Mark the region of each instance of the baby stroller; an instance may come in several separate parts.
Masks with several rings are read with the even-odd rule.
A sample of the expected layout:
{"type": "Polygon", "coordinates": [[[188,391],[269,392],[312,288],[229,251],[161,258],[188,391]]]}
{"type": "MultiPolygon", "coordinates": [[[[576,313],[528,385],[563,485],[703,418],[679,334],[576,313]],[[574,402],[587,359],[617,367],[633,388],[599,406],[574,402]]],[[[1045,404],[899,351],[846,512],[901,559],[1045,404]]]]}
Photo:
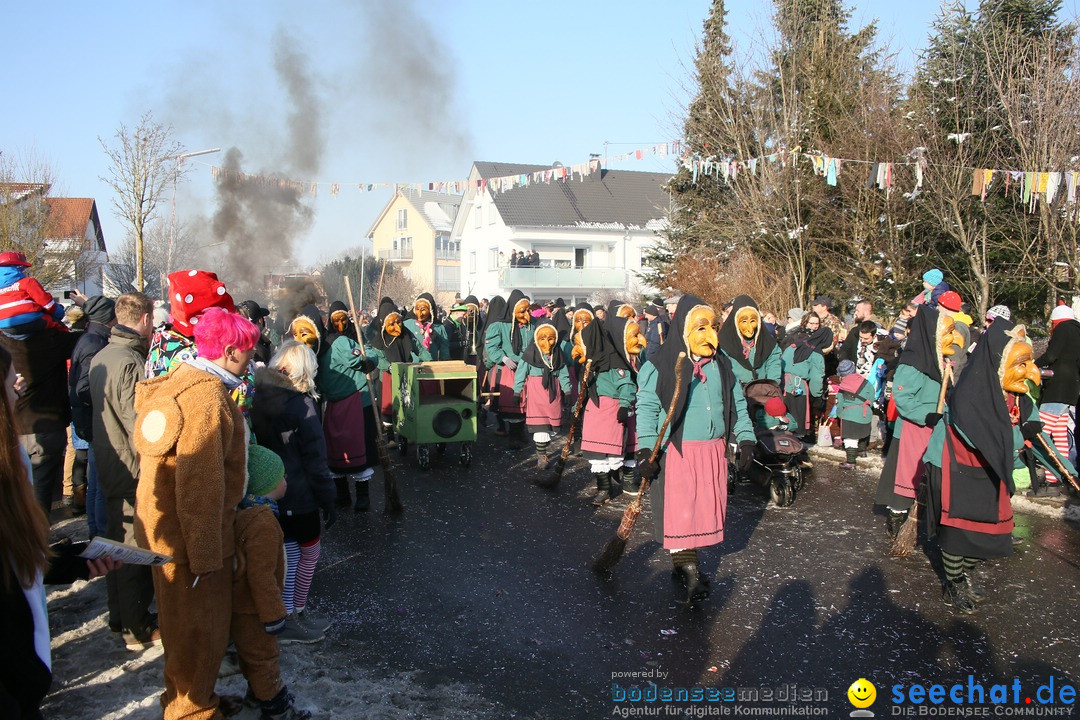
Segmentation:
{"type": "Polygon", "coordinates": [[[757,440],[754,464],[761,469],[758,480],[763,485],[767,483],[770,497],[777,506],[783,507],[791,504],[804,483],[802,456],[805,448],[803,442],[789,430],[788,413],[783,401],[783,393],[778,383],[772,380],[764,379],[750,382],[744,388],[748,412],[753,422],[757,440]]]}

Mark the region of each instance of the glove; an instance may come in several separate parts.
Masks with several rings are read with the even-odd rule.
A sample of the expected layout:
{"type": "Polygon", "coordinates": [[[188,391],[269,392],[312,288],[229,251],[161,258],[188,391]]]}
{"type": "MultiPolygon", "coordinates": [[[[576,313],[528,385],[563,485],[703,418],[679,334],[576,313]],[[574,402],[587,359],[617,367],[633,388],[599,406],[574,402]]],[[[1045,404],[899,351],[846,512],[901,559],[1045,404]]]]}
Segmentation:
{"type": "Polygon", "coordinates": [[[361,363],[360,368],[361,372],[365,375],[372,372],[377,366],[377,362],[369,358],[365,358],[361,363]]]}
{"type": "Polygon", "coordinates": [[[522,401],[522,397],[520,393],[515,393],[512,399],[513,405],[520,406],[522,401]]]}
{"type": "Polygon", "coordinates": [[[505,355],[502,361],[504,365],[508,368],[512,370],[516,370],[517,366],[517,361],[508,355],[505,355]]]}
{"type": "Polygon", "coordinates": [[[330,503],[322,508],[323,518],[323,529],[328,530],[337,522],[337,510],[334,504],[330,503]]]}
{"type": "Polygon", "coordinates": [[[1020,427],[1023,438],[1028,441],[1032,441],[1041,434],[1044,426],[1042,422],[1038,421],[1030,421],[1022,424],[1020,427]]]}
{"type": "Polygon", "coordinates": [[[749,472],[752,467],[756,443],[753,441],[744,441],[739,443],[738,456],[738,468],[741,473],[749,472]]]}
{"type": "Polygon", "coordinates": [[[617,414],[617,419],[620,424],[626,424],[629,418],[629,408],[625,407],[619,407],[617,414]]]}
{"type": "Polygon", "coordinates": [[[926,417],[924,422],[925,426],[931,428],[935,427],[938,422],[942,417],[942,413],[929,413],[926,417]]]}
{"type": "Polygon", "coordinates": [[[659,461],[654,462],[650,461],[651,449],[645,448],[638,450],[635,457],[636,461],[636,468],[642,478],[646,478],[651,482],[655,480],[658,476],[660,472],[659,461]]]}
{"type": "Polygon", "coordinates": [[[282,617],[280,620],[268,623],[264,623],[264,628],[267,633],[273,635],[279,635],[285,628],[287,617],[282,617]]]}

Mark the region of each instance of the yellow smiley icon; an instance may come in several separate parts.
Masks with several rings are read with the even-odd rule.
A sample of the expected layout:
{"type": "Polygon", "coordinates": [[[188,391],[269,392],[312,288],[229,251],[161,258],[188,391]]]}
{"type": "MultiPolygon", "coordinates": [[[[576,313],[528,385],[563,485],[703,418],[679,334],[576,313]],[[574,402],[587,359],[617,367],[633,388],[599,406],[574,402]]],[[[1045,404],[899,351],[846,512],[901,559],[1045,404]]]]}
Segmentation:
{"type": "Polygon", "coordinates": [[[849,688],[847,694],[849,700],[854,707],[862,709],[866,708],[873,704],[876,698],[876,689],[874,685],[864,678],[860,678],[853,683],[849,688]]]}

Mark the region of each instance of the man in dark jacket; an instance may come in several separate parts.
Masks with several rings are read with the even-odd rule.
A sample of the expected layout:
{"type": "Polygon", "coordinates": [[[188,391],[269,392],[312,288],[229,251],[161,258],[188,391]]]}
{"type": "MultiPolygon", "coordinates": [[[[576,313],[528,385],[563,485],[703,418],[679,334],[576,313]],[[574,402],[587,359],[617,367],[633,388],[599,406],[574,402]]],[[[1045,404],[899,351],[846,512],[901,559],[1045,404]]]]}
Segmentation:
{"type": "MultiPolygon", "coordinates": [[[[1058,305],[1051,314],[1051,335],[1045,352],[1034,361],[1037,366],[1051,370],[1053,375],[1044,379],[1039,410],[1042,423],[1053,439],[1056,447],[1063,455],[1067,454],[1071,462],[1076,462],[1075,434],[1075,419],[1077,398],[1080,393],[1080,323],[1075,320],[1073,311],[1068,305],[1058,305]]],[[[1058,494],[1060,486],[1055,475],[1049,470],[1046,477],[1051,483],[1050,494],[1058,494]]]]}
{"type": "MultiPolygon", "coordinates": [[[[98,352],[89,363],[87,382],[92,408],[92,445],[101,492],[106,500],[105,538],[135,545],[134,518],[139,461],[132,442],[136,414],[134,405],[136,385],[143,377],[150,336],[153,330],[153,302],[143,293],[134,292],[119,296],[115,304],[115,319],[107,345],[98,352]]],[[[137,650],[160,642],[155,616],[148,611],[154,594],[151,567],[144,565],[123,565],[107,577],[110,628],[122,629],[128,649],[137,650]]]]}
{"type": "Polygon", "coordinates": [[[468,333],[464,321],[468,308],[463,304],[458,304],[451,307],[450,313],[443,323],[448,339],[450,353],[449,358],[453,360],[465,360],[468,343],[468,333]]]}
{"type": "Polygon", "coordinates": [[[111,327],[115,324],[114,300],[97,295],[87,298],[82,308],[88,323],[73,349],[68,377],[68,392],[71,408],[73,435],[72,442],[75,449],[75,458],[72,473],[73,507],[77,510],[82,498],[89,506],[87,516],[90,537],[106,532],[106,502],[98,488],[96,468],[92,446],[82,450],[92,439],[92,411],[88,376],[91,360],[108,342],[111,327]]]}
{"type": "Polygon", "coordinates": [[[648,323],[645,335],[646,342],[645,361],[651,360],[659,350],[669,331],[669,324],[666,319],[667,311],[652,303],[645,305],[643,312],[648,323]]]}
{"type": "Polygon", "coordinates": [[[67,428],[71,421],[70,404],[67,391],[67,365],[75,345],[81,335],[53,329],[45,329],[26,336],[16,338],[0,333],[0,344],[12,355],[14,371],[23,377],[28,386],[15,404],[15,419],[20,442],[30,459],[36,496],[46,514],[50,513],[53,500],[61,488],[67,441],[67,428]]]}

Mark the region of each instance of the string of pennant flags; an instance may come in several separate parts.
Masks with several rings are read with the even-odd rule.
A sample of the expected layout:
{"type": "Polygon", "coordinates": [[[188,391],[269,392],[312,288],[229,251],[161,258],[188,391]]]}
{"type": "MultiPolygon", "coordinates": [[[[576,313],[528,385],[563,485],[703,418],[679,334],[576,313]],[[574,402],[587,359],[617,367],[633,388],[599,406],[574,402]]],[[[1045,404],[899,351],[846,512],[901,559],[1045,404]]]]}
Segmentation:
{"type": "MultiPolygon", "coordinates": [[[[744,159],[693,156],[679,140],[636,148],[630,151],[567,166],[553,167],[531,172],[472,180],[450,180],[423,182],[361,182],[351,183],[308,181],[246,173],[210,165],[214,180],[263,184],[314,196],[324,189],[336,198],[344,187],[354,186],[361,193],[388,190],[430,191],[449,194],[463,194],[470,189],[500,193],[535,184],[581,180],[611,164],[654,158],[677,157],[680,165],[689,172],[695,185],[703,177],[734,184],[742,173],[758,174],[758,168],[766,164],[809,162],[815,175],[823,177],[827,185],[837,186],[843,166],[857,165],[866,168],[866,186],[884,191],[887,195],[900,187],[897,169],[911,169],[909,195],[922,190],[926,168],[930,165],[918,147],[910,160],[887,162],[834,157],[823,154],[781,150],[754,158],[744,159]]],[[[1012,195],[1021,199],[1030,212],[1034,212],[1039,202],[1067,204],[1073,217],[1080,220],[1080,205],[1077,201],[1080,171],[1054,171],[1048,172],[959,167],[972,173],[971,194],[985,200],[988,191],[1003,189],[1006,197],[1012,195]]],[[[952,138],[961,143],[964,138],[952,138]]]]}

